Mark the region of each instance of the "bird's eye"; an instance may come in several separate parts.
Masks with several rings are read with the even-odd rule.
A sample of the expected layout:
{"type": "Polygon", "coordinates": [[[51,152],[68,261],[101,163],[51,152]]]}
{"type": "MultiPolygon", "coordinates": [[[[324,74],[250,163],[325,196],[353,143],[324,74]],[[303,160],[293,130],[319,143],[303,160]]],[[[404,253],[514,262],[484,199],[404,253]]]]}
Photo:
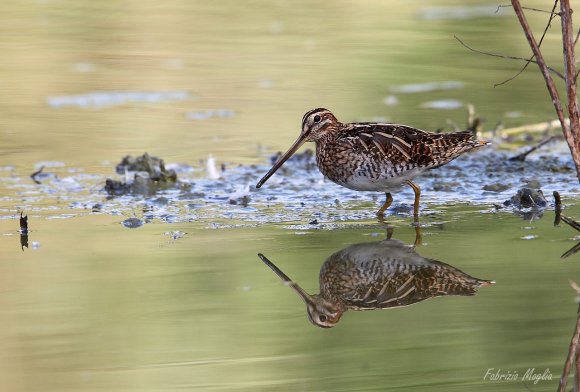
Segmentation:
{"type": "Polygon", "coordinates": [[[315,115],[313,121],[314,119],[314,123],[319,123],[321,121],[321,117],[319,115],[315,115]]]}
{"type": "Polygon", "coordinates": [[[327,319],[328,318],[324,315],[320,315],[319,318],[320,322],[325,322],[327,319]]]}

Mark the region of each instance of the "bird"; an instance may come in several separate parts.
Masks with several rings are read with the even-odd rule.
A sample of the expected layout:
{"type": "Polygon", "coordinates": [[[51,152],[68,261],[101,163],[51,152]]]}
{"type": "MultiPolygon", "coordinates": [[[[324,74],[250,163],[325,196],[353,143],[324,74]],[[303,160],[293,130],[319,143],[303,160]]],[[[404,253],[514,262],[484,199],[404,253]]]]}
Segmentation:
{"type": "Polygon", "coordinates": [[[263,254],[259,253],[259,257],[265,264],[300,296],[307,306],[307,313],[309,321],[316,326],[323,328],[330,328],[335,326],[347,310],[360,311],[408,306],[427,299],[442,296],[474,296],[479,287],[491,285],[496,281],[475,278],[448,264],[420,256],[413,247],[406,246],[401,240],[388,238],[383,241],[353,244],[334,253],[326,259],[320,270],[319,278],[320,294],[311,295],[286,275],[263,254]]]}
{"type": "Polygon", "coordinates": [[[302,120],[302,129],[299,137],[258,182],[255,188],[259,188],[306,142],[314,142],[316,146],[316,159],[319,170],[327,178],[337,184],[352,190],[385,192],[386,200],[377,212],[377,217],[382,217],[393,201],[391,193],[406,184],[414,190],[414,216],[418,217],[421,191],[420,187],[411,180],[427,170],[444,165],[466,152],[489,144],[488,142],[476,140],[471,131],[463,131],[447,133],[432,133],[409,126],[391,123],[374,123],[370,122],[348,123],[340,123],[330,110],[323,108],[316,108],[305,113],[302,120]]]}

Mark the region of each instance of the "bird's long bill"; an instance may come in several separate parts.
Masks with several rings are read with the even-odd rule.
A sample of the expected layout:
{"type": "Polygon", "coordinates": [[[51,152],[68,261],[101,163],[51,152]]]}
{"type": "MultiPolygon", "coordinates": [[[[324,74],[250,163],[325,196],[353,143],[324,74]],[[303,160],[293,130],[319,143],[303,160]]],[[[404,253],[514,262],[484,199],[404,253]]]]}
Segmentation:
{"type": "Polygon", "coordinates": [[[261,180],[257,183],[256,188],[260,188],[282,165],[285,161],[289,159],[302,145],[306,140],[302,134],[294,143],[278,160],[268,172],[261,180]]]}
{"type": "Polygon", "coordinates": [[[306,292],[297,284],[294,282],[276,266],[262,254],[260,252],[258,255],[261,260],[285,283],[289,285],[303,300],[306,304],[313,303],[312,297],[306,292]]]}

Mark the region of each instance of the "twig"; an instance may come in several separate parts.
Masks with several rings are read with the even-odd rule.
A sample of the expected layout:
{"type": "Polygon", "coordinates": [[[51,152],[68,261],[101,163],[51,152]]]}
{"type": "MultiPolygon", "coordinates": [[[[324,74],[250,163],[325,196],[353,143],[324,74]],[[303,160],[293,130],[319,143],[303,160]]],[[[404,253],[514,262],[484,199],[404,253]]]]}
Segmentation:
{"type": "MultiPolygon", "coordinates": [[[[580,357],[577,352],[575,362],[574,384],[574,391],[577,392],[580,384],[580,357]]],[[[580,307],[579,309],[579,314],[580,312],[580,307]]],[[[577,349],[578,351],[578,346],[577,349]]]]}
{"type": "MultiPolygon", "coordinates": [[[[572,11],[569,0],[560,0],[564,59],[566,80],[566,86],[569,116],[570,120],[570,132],[575,142],[574,149],[576,150],[576,154],[580,154],[580,112],[578,107],[576,87],[576,71],[572,21],[572,11]]],[[[578,157],[574,154],[574,159],[578,167],[578,157]]]]}
{"type": "MultiPolygon", "coordinates": [[[[558,392],[564,392],[566,389],[567,380],[569,375],[572,364],[576,359],[576,354],[578,343],[580,339],[580,305],[577,314],[577,319],[575,329],[569,346],[568,355],[565,362],[562,376],[561,376],[559,385],[558,392]]],[[[577,290],[578,285],[572,281],[571,284],[572,288],[575,289],[577,295],[580,295],[580,291],[577,290]]]]}
{"type": "MultiPolygon", "coordinates": [[[[550,130],[562,127],[558,119],[540,123],[528,124],[520,126],[497,130],[495,132],[496,135],[502,137],[506,137],[519,134],[524,132],[529,133],[544,133],[549,130],[550,130]]],[[[481,134],[482,137],[493,137],[495,133],[488,131],[481,134]]],[[[569,119],[566,119],[567,124],[568,123],[569,119]]]]}
{"type": "MultiPolygon", "coordinates": [[[[560,14],[554,12],[557,6],[558,0],[555,0],[553,7],[550,13],[551,15],[545,27],[537,47],[541,46],[549,28],[551,27],[551,23],[555,16],[560,14]]],[[[528,65],[533,61],[534,56],[532,55],[525,64],[516,74],[500,83],[494,84],[494,88],[508,83],[516,78],[527,69],[528,65]]]]}
{"type": "Polygon", "coordinates": [[[554,190],[553,194],[555,201],[555,211],[554,226],[558,226],[560,224],[561,218],[562,205],[561,198],[559,192],[555,191],[554,190]]]}
{"type": "Polygon", "coordinates": [[[34,172],[30,175],[30,178],[37,184],[41,184],[41,183],[36,177],[42,173],[44,168],[44,166],[41,166],[40,169],[34,172]]]}
{"type": "MultiPolygon", "coordinates": [[[[580,178],[580,149],[576,147],[575,138],[571,131],[571,127],[566,122],[560,98],[551,75],[529,26],[526,19],[520,4],[518,0],[511,0],[513,7],[523,29],[526,37],[537,61],[537,63],[544,77],[547,88],[549,92],[559,120],[562,126],[563,132],[573,157],[575,163],[577,174],[580,178]]],[[[566,19],[563,15],[562,20],[566,19]]],[[[580,134],[579,136],[579,143],[580,141],[580,134]]]]}
{"type": "Polygon", "coordinates": [[[577,243],[571,248],[563,254],[561,255],[561,259],[564,259],[576,253],[580,250],[580,243],[577,243]]]}
{"type": "Polygon", "coordinates": [[[28,234],[28,216],[23,216],[23,212],[21,212],[20,217],[20,222],[19,220],[20,226],[20,233],[23,234],[28,234]]]}
{"type": "Polygon", "coordinates": [[[23,211],[21,211],[20,218],[20,238],[21,250],[24,251],[24,247],[28,248],[28,216],[23,216],[23,211]]]}
{"type": "MultiPolygon", "coordinates": [[[[539,12],[544,13],[548,13],[557,16],[561,15],[560,14],[556,12],[554,12],[555,8],[550,11],[529,7],[522,7],[522,9],[539,12]]],[[[511,5],[498,5],[498,7],[496,11],[496,13],[499,12],[499,9],[504,8],[509,8],[513,6],[511,5]]]]}
{"type": "Polygon", "coordinates": [[[578,231],[580,231],[580,223],[579,223],[572,219],[566,216],[562,215],[561,217],[562,221],[563,221],[573,228],[578,231]]]}
{"type": "MultiPolygon", "coordinates": [[[[482,51],[471,47],[463,42],[459,37],[455,36],[453,37],[462,45],[468,49],[474,52],[485,55],[507,59],[518,60],[535,63],[539,65],[539,62],[534,60],[515,56],[511,56],[494,53],[482,51]]],[[[565,81],[565,76],[558,71],[548,66],[546,66],[548,70],[552,72],[565,81]]]]}
{"type": "Polygon", "coordinates": [[[535,146],[532,147],[528,150],[522,153],[512,157],[507,160],[511,161],[517,161],[524,162],[526,158],[528,155],[544,145],[554,140],[554,136],[550,136],[541,141],[535,146]]]}

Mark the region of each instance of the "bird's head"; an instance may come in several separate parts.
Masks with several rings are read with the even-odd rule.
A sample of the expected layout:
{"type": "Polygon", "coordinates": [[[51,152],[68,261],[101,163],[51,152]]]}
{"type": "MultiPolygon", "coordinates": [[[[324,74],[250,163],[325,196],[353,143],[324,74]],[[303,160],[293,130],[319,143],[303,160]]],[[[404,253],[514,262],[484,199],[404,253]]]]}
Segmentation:
{"type": "Polygon", "coordinates": [[[322,108],[318,108],[308,111],[304,116],[302,122],[302,129],[299,137],[293,144],[278,160],[263,178],[257,183],[256,188],[260,188],[282,165],[287,160],[306,142],[316,142],[336,129],[339,124],[338,120],[335,117],[329,110],[322,108]]]}

